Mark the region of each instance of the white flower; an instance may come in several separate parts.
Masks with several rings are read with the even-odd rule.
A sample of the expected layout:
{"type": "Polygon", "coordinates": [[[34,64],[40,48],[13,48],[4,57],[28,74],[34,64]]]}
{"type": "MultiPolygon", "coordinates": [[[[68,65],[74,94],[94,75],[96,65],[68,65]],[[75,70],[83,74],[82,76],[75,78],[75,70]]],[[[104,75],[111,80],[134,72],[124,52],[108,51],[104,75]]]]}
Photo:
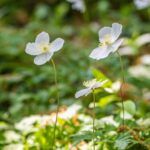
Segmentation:
{"type": "Polygon", "coordinates": [[[58,38],[51,43],[49,43],[50,39],[49,34],[45,32],[40,32],[42,33],[38,34],[35,40],[35,42],[30,43],[29,42],[26,46],[25,52],[28,54],[35,56],[34,61],[34,62],[36,65],[40,65],[44,64],[50,60],[54,53],[55,52],[61,49],[64,43],[64,40],[60,38],[58,38]]]}
{"type": "Polygon", "coordinates": [[[81,109],[81,105],[77,104],[72,104],[74,105],[69,106],[65,112],[61,113],[58,115],[60,119],[61,118],[65,120],[73,118],[74,115],[75,117],[75,115],[78,111],[79,110],[81,109]]]}
{"type": "Polygon", "coordinates": [[[9,130],[4,133],[5,140],[9,143],[16,141],[19,141],[21,138],[21,136],[14,131],[10,130],[9,132],[9,130]]]}
{"type": "Polygon", "coordinates": [[[141,46],[145,45],[146,44],[150,43],[150,33],[145,33],[147,34],[144,34],[140,36],[135,40],[135,44],[140,47],[141,46]]]}
{"type": "Polygon", "coordinates": [[[143,127],[149,127],[150,125],[150,118],[146,118],[146,119],[141,118],[136,121],[138,125],[142,126],[143,127]]]}
{"type": "Polygon", "coordinates": [[[85,12],[85,6],[83,0],[66,0],[71,3],[72,3],[72,8],[81,12],[85,12]]]}
{"type": "Polygon", "coordinates": [[[150,54],[145,54],[147,55],[143,55],[140,59],[140,61],[142,64],[149,65],[150,65],[150,54]]]}
{"type": "Polygon", "coordinates": [[[81,90],[77,92],[76,91],[75,98],[78,98],[82,96],[86,96],[92,92],[93,90],[102,86],[103,86],[103,83],[104,85],[107,81],[108,80],[101,81],[103,82],[99,81],[96,81],[96,79],[92,79],[92,80],[84,82],[83,81],[83,85],[87,88],[81,90]]]}
{"type": "Polygon", "coordinates": [[[24,148],[23,144],[19,143],[17,144],[13,143],[15,144],[11,144],[4,146],[5,147],[1,150],[24,150],[24,148]]]}
{"type": "Polygon", "coordinates": [[[136,5],[137,9],[142,9],[146,8],[150,6],[150,0],[134,0],[134,4],[136,5]]]}
{"type": "Polygon", "coordinates": [[[119,124],[115,121],[113,116],[106,116],[108,117],[101,118],[99,121],[99,122],[101,125],[104,124],[109,124],[113,125],[117,127],[119,124]]]}
{"type": "Polygon", "coordinates": [[[90,57],[97,60],[105,58],[111,53],[116,51],[119,47],[121,44],[123,40],[122,39],[118,39],[118,38],[120,35],[122,31],[122,25],[118,23],[114,23],[113,22],[112,27],[103,27],[103,28],[99,30],[99,42],[100,42],[99,46],[92,51],[90,55],[90,57]]]}
{"type": "Polygon", "coordinates": [[[133,118],[133,116],[129,113],[126,111],[125,111],[123,116],[123,112],[120,113],[120,117],[125,119],[128,120],[133,118]]]}
{"type": "Polygon", "coordinates": [[[109,93],[115,93],[119,91],[121,86],[121,82],[119,81],[115,81],[117,82],[114,82],[110,88],[105,88],[105,90],[109,93]]]}
{"type": "Polygon", "coordinates": [[[150,79],[150,68],[148,66],[142,65],[135,65],[137,66],[133,66],[128,69],[130,70],[128,70],[131,75],[136,78],[146,78],[150,79]]]}

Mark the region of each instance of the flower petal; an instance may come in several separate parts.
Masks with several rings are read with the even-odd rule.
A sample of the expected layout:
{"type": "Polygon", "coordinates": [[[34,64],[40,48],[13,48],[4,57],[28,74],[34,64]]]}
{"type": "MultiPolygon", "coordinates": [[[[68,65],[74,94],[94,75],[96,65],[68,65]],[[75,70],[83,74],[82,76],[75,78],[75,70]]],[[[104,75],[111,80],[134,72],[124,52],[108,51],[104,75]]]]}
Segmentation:
{"type": "Polygon", "coordinates": [[[112,42],[113,42],[118,39],[118,38],[120,35],[122,31],[122,25],[118,23],[113,23],[112,26],[112,34],[111,32],[112,36],[112,42]]]}
{"type": "Polygon", "coordinates": [[[84,12],[85,11],[85,7],[83,1],[76,1],[72,4],[72,8],[81,12],[84,12]]]}
{"type": "Polygon", "coordinates": [[[38,55],[42,53],[43,52],[39,49],[38,44],[34,43],[28,43],[26,46],[25,52],[28,54],[33,55],[38,55]]]}
{"type": "Polygon", "coordinates": [[[37,43],[49,43],[50,38],[48,34],[49,33],[43,32],[42,32],[38,34],[35,41],[37,43]]]}
{"type": "Polygon", "coordinates": [[[99,40],[102,44],[105,39],[106,35],[110,35],[111,36],[112,31],[111,27],[103,27],[103,28],[99,30],[99,40]]]}
{"type": "Polygon", "coordinates": [[[49,61],[53,54],[54,53],[45,53],[41,54],[35,57],[34,59],[34,63],[37,65],[42,65],[46,63],[48,61],[49,61]]]}
{"type": "Polygon", "coordinates": [[[95,89],[100,87],[104,85],[108,80],[103,80],[105,81],[97,81],[92,87],[92,89],[95,89]]]}
{"type": "Polygon", "coordinates": [[[109,55],[110,51],[108,51],[106,45],[105,47],[103,46],[99,47],[98,47],[93,50],[89,56],[90,57],[97,60],[105,58],[109,55]]]}
{"type": "Polygon", "coordinates": [[[75,98],[78,98],[82,96],[87,96],[90,92],[91,94],[91,89],[89,88],[85,88],[87,89],[83,89],[77,92],[76,91],[75,98]]]}
{"type": "Polygon", "coordinates": [[[123,41],[123,39],[120,39],[115,42],[110,46],[108,47],[110,48],[108,48],[110,52],[115,52],[119,47],[122,43],[123,41]]]}
{"type": "Polygon", "coordinates": [[[52,42],[50,46],[51,51],[55,52],[59,50],[63,47],[64,41],[62,38],[58,38],[52,42]]]}

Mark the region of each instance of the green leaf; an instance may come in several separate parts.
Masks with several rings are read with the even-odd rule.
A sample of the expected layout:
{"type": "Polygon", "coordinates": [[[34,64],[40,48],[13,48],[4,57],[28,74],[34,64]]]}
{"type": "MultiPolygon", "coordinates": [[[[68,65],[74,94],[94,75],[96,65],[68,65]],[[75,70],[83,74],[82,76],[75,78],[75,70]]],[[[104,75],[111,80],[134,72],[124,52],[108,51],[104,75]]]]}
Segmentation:
{"type": "Polygon", "coordinates": [[[44,19],[46,17],[48,17],[46,16],[50,13],[48,13],[49,7],[48,9],[47,5],[41,4],[39,5],[38,5],[35,11],[35,17],[38,19],[44,19]]]}
{"type": "Polygon", "coordinates": [[[136,106],[134,102],[129,100],[130,101],[125,101],[124,104],[125,112],[126,110],[129,114],[134,115],[135,115],[136,111],[136,106]]]}
{"type": "Polygon", "coordinates": [[[110,103],[115,100],[116,96],[114,95],[111,95],[103,97],[99,100],[98,106],[103,107],[104,107],[110,103]]]}
{"type": "Polygon", "coordinates": [[[103,150],[109,150],[107,143],[104,143],[103,146],[103,150]]]}
{"type": "Polygon", "coordinates": [[[118,149],[119,150],[127,150],[125,149],[129,146],[128,145],[132,143],[133,141],[128,133],[123,133],[123,134],[119,136],[117,140],[116,139],[114,147],[118,149]]]}
{"type": "MultiPolygon", "coordinates": [[[[75,145],[81,142],[82,141],[86,140],[91,141],[93,138],[93,131],[83,131],[82,133],[73,135],[71,137],[74,142],[74,146],[75,145]]],[[[101,131],[97,131],[94,133],[94,137],[102,136],[101,131]]]]}
{"type": "MultiPolygon", "coordinates": [[[[134,102],[130,100],[124,102],[124,107],[125,111],[132,115],[135,115],[136,111],[136,106],[134,102]]],[[[122,104],[120,103],[117,105],[120,107],[122,107],[122,104]]]]}
{"type": "Polygon", "coordinates": [[[111,87],[112,85],[112,81],[107,77],[100,71],[96,69],[92,69],[92,72],[95,78],[99,80],[103,80],[101,81],[106,80],[108,81],[104,84],[103,88],[104,87],[111,87]]]}
{"type": "Polygon", "coordinates": [[[75,141],[79,141],[79,142],[83,140],[91,140],[93,137],[93,133],[91,132],[86,131],[81,134],[77,134],[72,136],[72,139],[75,141]]]}

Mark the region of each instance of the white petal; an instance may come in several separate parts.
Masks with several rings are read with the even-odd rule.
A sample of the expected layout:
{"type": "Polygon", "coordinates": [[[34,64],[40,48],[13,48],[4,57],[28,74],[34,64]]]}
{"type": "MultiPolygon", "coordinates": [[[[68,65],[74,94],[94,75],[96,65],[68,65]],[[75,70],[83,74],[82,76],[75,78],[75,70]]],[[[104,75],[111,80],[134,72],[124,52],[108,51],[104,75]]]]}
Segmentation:
{"type": "Polygon", "coordinates": [[[85,7],[83,1],[76,1],[72,4],[72,8],[81,12],[84,12],[85,11],[85,7]]]}
{"type": "Polygon", "coordinates": [[[124,39],[120,39],[115,42],[108,48],[110,52],[116,52],[114,51],[118,50],[119,46],[122,44],[123,40],[124,39]]]}
{"type": "Polygon", "coordinates": [[[134,0],[134,4],[136,5],[137,9],[142,9],[146,8],[150,6],[150,0],[134,0]]]}
{"type": "Polygon", "coordinates": [[[58,38],[52,42],[50,46],[50,50],[54,52],[58,51],[59,50],[63,47],[64,41],[62,38],[58,38]]]}
{"type": "Polygon", "coordinates": [[[122,25],[118,23],[113,23],[112,26],[112,41],[113,39],[112,43],[113,42],[118,39],[118,38],[120,35],[122,31],[122,25]]]}
{"type": "Polygon", "coordinates": [[[53,54],[54,53],[45,53],[41,54],[35,57],[34,59],[34,63],[37,65],[42,65],[46,63],[48,61],[49,61],[53,54]]]}
{"type": "Polygon", "coordinates": [[[90,92],[91,94],[91,89],[89,88],[85,88],[87,89],[83,89],[77,92],[76,91],[75,98],[78,98],[82,96],[87,96],[90,92]]]}
{"type": "Polygon", "coordinates": [[[28,43],[26,46],[25,52],[28,54],[33,55],[38,55],[42,53],[42,51],[41,51],[36,43],[28,43]]]}
{"type": "Polygon", "coordinates": [[[49,43],[50,38],[48,34],[49,33],[43,32],[42,32],[38,34],[35,41],[37,43],[49,43]]]}
{"type": "Polygon", "coordinates": [[[109,55],[110,51],[106,49],[108,48],[107,47],[101,46],[102,47],[98,47],[94,49],[91,53],[89,57],[90,57],[97,60],[105,58],[109,55]]]}
{"type": "Polygon", "coordinates": [[[112,30],[111,27],[103,27],[103,28],[99,30],[99,40],[102,44],[105,39],[105,36],[108,35],[112,36],[111,35],[112,30]]]}
{"type": "Polygon", "coordinates": [[[91,88],[94,89],[98,88],[104,85],[108,80],[103,80],[105,81],[97,81],[93,87],[91,88]]]}

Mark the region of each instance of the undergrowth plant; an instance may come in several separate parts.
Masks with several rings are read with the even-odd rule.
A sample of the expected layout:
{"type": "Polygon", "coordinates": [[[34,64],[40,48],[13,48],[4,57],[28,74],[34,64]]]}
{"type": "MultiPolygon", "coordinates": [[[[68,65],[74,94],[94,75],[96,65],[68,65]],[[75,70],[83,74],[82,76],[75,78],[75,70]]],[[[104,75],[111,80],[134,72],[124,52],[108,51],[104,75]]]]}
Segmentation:
{"type": "MultiPolygon", "coordinates": [[[[89,130],[82,130],[80,123],[84,127],[86,123],[82,120],[80,120],[80,116],[76,118],[75,123],[73,120],[67,121],[63,119],[58,115],[59,113],[60,102],[59,101],[59,90],[57,86],[57,105],[56,116],[53,123],[47,123],[43,125],[36,123],[35,127],[39,129],[30,136],[35,138],[33,138],[33,142],[38,144],[31,146],[28,142],[28,136],[25,140],[25,149],[35,149],[38,147],[42,150],[71,149],[75,146],[80,149],[84,149],[81,142],[85,142],[89,143],[86,149],[93,150],[97,149],[104,150],[130,150],[131,148],[137,150],[136,147],[142,147],[146,149],[150,150],[150,146],[142,140],[143,136],[139,135],[144,131],[140,130],[139,133],[133,129],[138,124],[133,120],[127,120],[132,118],[135,113],[136,109],[135,104],[131,101],[125,101],[124,98],[123,87],[125,83],[124,70],[123,62],[121,56],[117,50],[124,40],[118,38],[122,32],[122,25],[118,23],[113,23],[111,27],[104,27],[98,31],[99,37],[99,43],[98,47],[93,50],[89,56],[91,58],[97,60],[103,59],[107,57],[112,53],[117,53],[119,57],[122,75],[122,81],[119,85],[118,91],[120,91],[121,102],[122,103],[118,102],[118,107],[121,107],[121,111],[116,113],[116,118],[112,113],[112,116],[104,118],[98,120],[96,116],[97,114],[96,110],[97,102],[97,94],[102,91],[108,94],[109,89],[112,88],[112,83],[110,79],[99,73],[100,72],[96,70],[92,71],[95,78],[82,84],[86,87],[75,94],[75,98],[79,98],[82,96],[87,96],[92,92],[93,105],[92,103],[93,112],[91,112],[93,122],[89,117],[89,130]],[[68,140],[64,137],[70,135],[72,142],[66,141],[68,140]],[[60,140],[64,144],[62,147],[60,140]],[[132,125],[132,128],[128,127],[132,125]],[[120,116],[117,114],[119,112],[120,116]]],[[[26,47],[26,53],[35,56],[34,61],[35,65],[42,65],[51,60],[54,69],[55,83],[58,87],[57,80],[57,74],[55,64],[52,58],[51,58],[55,52],[61,49],[64,43],[64,40],[60,38],[57,39],[51,43],[49,43],[49,36],[47,32],[43,32],[38,34],[34,43],[28,43],[26,47]]],[[[103,99],[103,96],[100,97],[103,99]]]]}
{"type": "Polygon", "coordinates": [[[113,1],[105,0],[21,0],[16,2],[16,0],[1,0],[0,3],[0,105],[0,150],[150,150],[150,52],[150,35],[149,31],[150,7],[150,0],[133,0],[123,1],[115,0],[113,1]],[[57,53],[60,49],[64,50],[57,53]]]}
{"type": "Polygon", "coordinates": [[[57,127],[58,114],[60,102],[59,101],[59,92],[57,80],[57,76],[56,67],[53,59],[52,58],[53,54],[58,51],[63,47],[64,41],[62,38],[58,38],[51,43],[49,43],[50,39],[49,34],[45,32],[40,32],[42,33],[38,34],[36,38],[34,43],[28,43],[26,47],[26,53],[31,55],[35,56],[34,61],[35,64],[38,65],[42,65],[51,60],[54,70],[54,79],[57,89],[57,106],[56,117],[54,125],[54,132],[51,132],[52,135],[53,133],[53,138],[52,147],[51,145],[50,149],[55,149],[55,134],[57,127]]]}

